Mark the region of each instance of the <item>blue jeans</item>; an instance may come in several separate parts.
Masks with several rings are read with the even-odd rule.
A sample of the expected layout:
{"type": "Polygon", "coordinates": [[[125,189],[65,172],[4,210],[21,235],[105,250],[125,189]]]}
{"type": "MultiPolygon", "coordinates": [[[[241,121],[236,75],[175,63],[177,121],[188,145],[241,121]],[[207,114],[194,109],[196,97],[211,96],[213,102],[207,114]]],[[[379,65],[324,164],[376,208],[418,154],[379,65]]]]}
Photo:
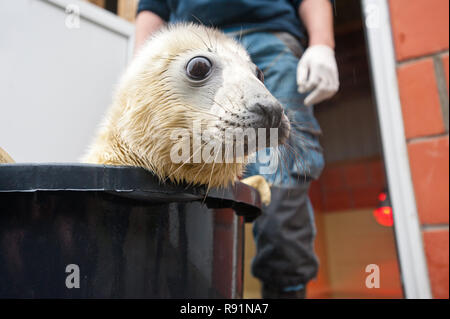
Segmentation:
{"type": "Polygon", "coordinates": [[[256,255],[252,263],[252,273],[265,284],[281,291],[289,291],[301,289],[311,279],[317,275],[318,263],[314,250],[315,227],[313,209],[308,196],[310,181],[319,177],[324,165],[324,160],[318,137],[322,133],[313,113],[313,107],[304,106],[305,95],[298,93],[296,75],[299,58],[290,47],[278,36],[269,32],[252,32],[236,38],[246,47],[253,61],[264,73],[266,87],[283,105],[292,127],[288,146],[282,153],[283,158],[276,173],[269,175],[261,174],[259,161],[248,165],[245,176],[262,175],[272,184],[272,203],[263,209],[263,214],[255,221],[253,229],[257,250],[256,255]]]}

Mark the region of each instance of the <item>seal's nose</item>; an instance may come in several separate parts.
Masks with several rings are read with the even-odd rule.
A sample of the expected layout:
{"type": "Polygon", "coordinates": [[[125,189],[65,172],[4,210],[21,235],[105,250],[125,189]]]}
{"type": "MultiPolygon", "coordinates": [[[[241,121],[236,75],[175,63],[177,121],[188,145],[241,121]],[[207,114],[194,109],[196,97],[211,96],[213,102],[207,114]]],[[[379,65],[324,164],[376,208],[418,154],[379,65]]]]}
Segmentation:
{"type": "Polygon", "coordinates": [[[279,102],[275,102],[273,103],[256,103],[252,105],[249,109],[249,111],[259,116],[260,116],[262,123],[263,127],[268,128],[277,128],[280,126],[283,113],[283,108],[279,102]]]}

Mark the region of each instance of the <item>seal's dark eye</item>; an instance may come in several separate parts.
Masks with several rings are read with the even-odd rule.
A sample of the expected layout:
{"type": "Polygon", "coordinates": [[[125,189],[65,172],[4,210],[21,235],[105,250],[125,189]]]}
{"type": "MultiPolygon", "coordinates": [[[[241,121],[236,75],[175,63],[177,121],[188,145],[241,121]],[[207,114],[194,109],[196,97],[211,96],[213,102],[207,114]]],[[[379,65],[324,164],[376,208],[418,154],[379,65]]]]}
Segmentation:
{"type": "Polygon", "coordinates": [[[264,83],[264,74],[257,66],[256,71],[256,75],[259,80],[263,83],[264,83]]]}
{"type": "Polygon", "coordinates": [[[192,79],[197,81],[205,79],[210,73],[212,68],[212,64],[209,59],[199,56],[201,57],[195,57],[191,59],[188,63],[186,67],[186,72],[188,76],[192,79]]]}

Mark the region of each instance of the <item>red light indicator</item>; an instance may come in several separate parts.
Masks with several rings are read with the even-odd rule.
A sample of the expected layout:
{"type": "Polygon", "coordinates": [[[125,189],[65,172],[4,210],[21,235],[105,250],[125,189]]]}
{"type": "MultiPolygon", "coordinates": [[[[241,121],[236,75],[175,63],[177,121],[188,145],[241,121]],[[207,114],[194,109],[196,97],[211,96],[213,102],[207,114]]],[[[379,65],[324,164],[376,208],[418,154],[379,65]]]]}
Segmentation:
{"type": "Polygon", "coordinates": [[[380,225],[388,227],[392,227],[393,225],[393,212],[391,207],[387,206],[383,206],[376,209],[375,209],[373,213],[376,220],[380,225]]]}
{"type": "Polygon", "coordinates": [[[380,193],[378,196],[379,203],[380,202],[384,202],[387,198],[387,194],[385,193],[380,193]]]}

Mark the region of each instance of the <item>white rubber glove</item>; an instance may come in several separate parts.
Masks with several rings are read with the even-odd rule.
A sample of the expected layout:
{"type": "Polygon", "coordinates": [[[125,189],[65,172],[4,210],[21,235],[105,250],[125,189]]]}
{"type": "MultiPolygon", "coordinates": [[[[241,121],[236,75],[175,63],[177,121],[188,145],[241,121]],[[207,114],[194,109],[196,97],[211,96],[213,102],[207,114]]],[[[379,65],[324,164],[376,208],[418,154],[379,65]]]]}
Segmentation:
{"type": "Polygon", "coordinates": [[[326,45],[315,45],[310,47],[305,51],[298,64],[297,71],[297,77],[298,91],[301,93],[312,91],[305,99],[305,105],[309,106],[330,98],[336,94],[339,88],[339,81],[338,70],[334,52],[332,48],[326,45]]]}

